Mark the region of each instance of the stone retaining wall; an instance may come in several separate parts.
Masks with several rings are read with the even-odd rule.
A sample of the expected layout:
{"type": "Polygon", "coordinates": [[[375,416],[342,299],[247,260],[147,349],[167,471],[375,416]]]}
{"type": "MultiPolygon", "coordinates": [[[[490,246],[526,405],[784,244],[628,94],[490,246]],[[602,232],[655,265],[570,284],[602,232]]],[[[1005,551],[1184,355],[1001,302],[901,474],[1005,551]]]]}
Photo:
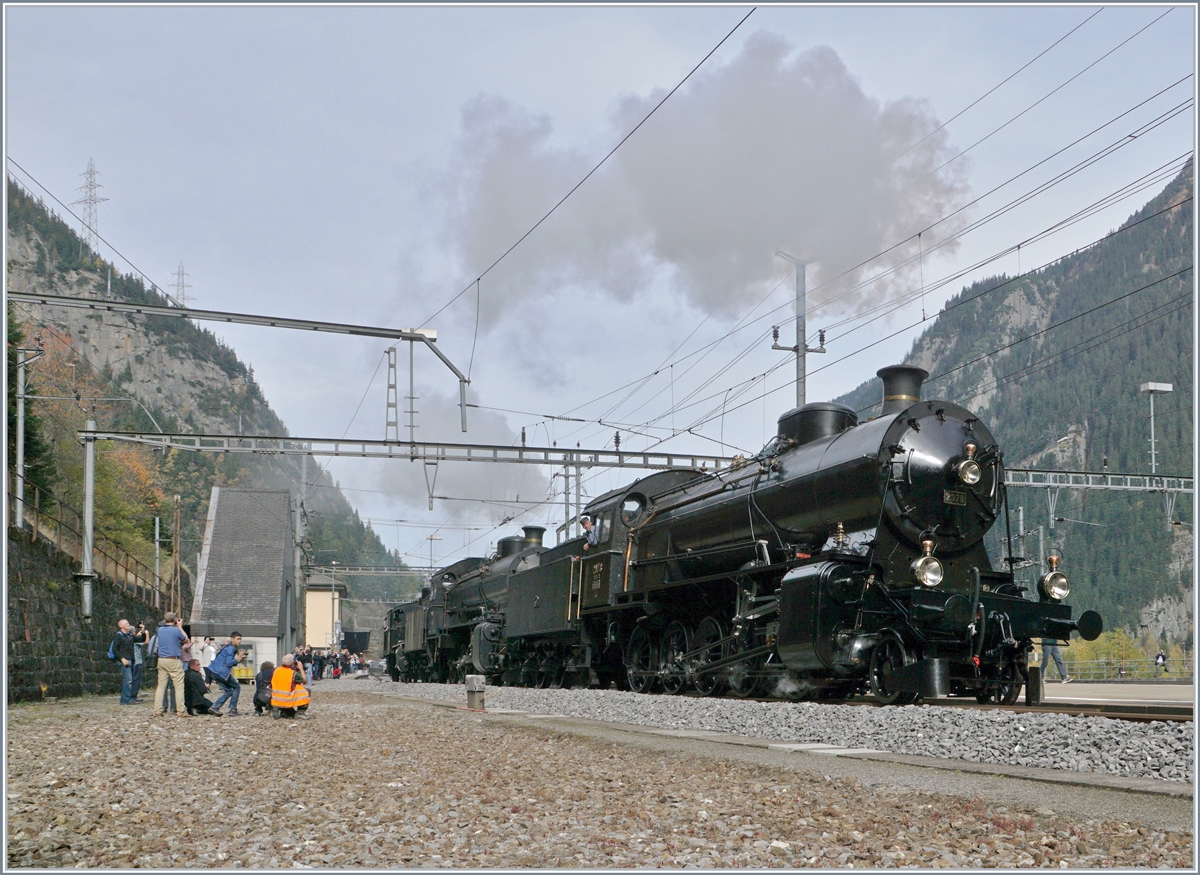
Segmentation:
{"type": "MultiPolygon", "coordinates": [[[[159,611],[127,594],[107,578],[98,578],[93,585],[93,614],[90,624],[81,620],[81,594],[73,575],[75,563],[46,543],[30,543],[28,533],[11,528],[7,532],[7,702],[40,700],[45,696],[74,697],[89,694],[119,694],[121,673],[118,665],[107,659],[106,651],[121,617],[135,624],[140,620],[157,620],[159,611]]],[[[185,604],[191,586],[184,583],[185,604]]]]}

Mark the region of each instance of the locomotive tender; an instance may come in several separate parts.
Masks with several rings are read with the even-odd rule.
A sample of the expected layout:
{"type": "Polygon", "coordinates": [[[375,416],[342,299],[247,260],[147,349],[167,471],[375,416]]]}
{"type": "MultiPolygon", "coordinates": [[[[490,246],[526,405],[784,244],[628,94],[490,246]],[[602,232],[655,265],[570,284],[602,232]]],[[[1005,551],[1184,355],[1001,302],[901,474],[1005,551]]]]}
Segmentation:
{"type": "Polygon", "coordinates": [[[993,569],[982,539],[1006,509],[1001,449],[986,426],[968,410],[947,401],[920,401],[924,369],[892,365],[877,372],[884,385],[882,415],[860,424],[851,408],[832,403],[807,404],[780,417],[777,436],[758,454],[716,474],[688,468],[659,471],[592,500],[585,509],[598,530],[598,545],[586,549],[583,537],[547,548],[542,527],[526,526],[523,535],[501,538],[492,558],[468,558],[436,571],[418,600],[391,610],[385,637],[388,670],[394,680],[447,682],[482,673],[491,684],[608,686],[614,683],[638,692],[756,695],[835,699],[866,692],[883,704],[906,704],[923,697],[973,695],[981,702],[1013,704],[1027,679],[1027,656],[1037,638],[1067,639],[1073,630],[1089,641],[1101,634],[1102,618],[1091,610],[1072,620],[1067,579],[1054,556],[1033,601],[1008,570],[993,569]]]}

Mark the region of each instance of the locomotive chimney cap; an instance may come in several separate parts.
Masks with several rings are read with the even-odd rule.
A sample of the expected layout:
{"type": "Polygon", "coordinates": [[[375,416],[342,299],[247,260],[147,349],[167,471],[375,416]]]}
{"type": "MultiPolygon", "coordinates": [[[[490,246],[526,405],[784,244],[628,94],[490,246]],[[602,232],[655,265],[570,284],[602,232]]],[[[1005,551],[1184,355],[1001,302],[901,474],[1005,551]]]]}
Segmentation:
{"type": "Polygon", "coordinates": [[[877,376],[883,381],[883,414],[898,412],[920,401],[921,386],[930,374],[924,368],[906,365],[894,365],[878,369],[877,376]]]}

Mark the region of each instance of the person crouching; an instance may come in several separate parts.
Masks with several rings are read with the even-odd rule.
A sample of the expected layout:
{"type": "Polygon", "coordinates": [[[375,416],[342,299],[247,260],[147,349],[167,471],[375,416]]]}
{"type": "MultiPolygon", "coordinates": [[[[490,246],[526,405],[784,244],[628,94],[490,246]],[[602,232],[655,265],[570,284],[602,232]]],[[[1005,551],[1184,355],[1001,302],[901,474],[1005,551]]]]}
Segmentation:
{"type": "Polygon", "coordinates": [[[304,680],[301,674],[296,668],[294,654],[287,654],[281,658],[281,665],[273,672],[271,682],[271,696],[272,716],[276,718],[284,717],[289,718],[301,717],[307,718],[306,712],[310,701],[309,693],[304,685],[304,680]]]}
{"type": "Polygon", "coordinates": [[[271,709],[271,691],[272,677],[276,667],[272,661],[263,661],[259,672],[255,677],[255,690],[253,701],[256,716],[262,716],[265,712],[269,713],[271,709]]]}
{"type": "Polygon", "coordinates": [[[189,715],[200,715],[221,717],[221,713],[213,711],[212,704],[206,697],[207,685],[201,672],[200,659],[192,659],[188,664],[184,680],[184,697],[186,710],[189,715]]]}

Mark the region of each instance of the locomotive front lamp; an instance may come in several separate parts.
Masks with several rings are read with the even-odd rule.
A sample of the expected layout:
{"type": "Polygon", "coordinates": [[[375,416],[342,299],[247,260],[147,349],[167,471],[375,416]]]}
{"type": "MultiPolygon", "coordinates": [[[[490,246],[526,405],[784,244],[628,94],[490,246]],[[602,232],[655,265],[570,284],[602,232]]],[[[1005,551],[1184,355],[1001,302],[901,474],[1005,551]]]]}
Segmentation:
{"type": "Polygon", "coordinates": [[[966,458],[956,466],[956,472],[963,483],[969,486],[979,483],[982,478],[982,467],[974,458],[977,448],[976,444],[968,442],[964,447],[966,458]]]}
{"type": "Polygon", "coordinates": [[[926,539],[921,541],[925,554],[913,562],[910,567],[914,578],[921,584],[928,587],[936,587],[942,582],[944,574],[942,563],[932,555],[934,543],[931,539],[926,539]]]}
{"type": "Polygon", "coordinates": [[[1052,555],[1047,558],[1051,571],[1040,579],[1038,586],[1039,592],[1043,597],[1056,601],[1061,601],[1069,595],[1070,589],[1068,578],[1065,574],[1057,570],[1060,561],[1060,557],[1052,555]]]}

